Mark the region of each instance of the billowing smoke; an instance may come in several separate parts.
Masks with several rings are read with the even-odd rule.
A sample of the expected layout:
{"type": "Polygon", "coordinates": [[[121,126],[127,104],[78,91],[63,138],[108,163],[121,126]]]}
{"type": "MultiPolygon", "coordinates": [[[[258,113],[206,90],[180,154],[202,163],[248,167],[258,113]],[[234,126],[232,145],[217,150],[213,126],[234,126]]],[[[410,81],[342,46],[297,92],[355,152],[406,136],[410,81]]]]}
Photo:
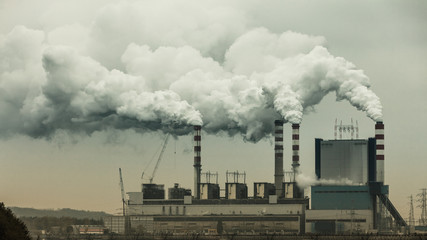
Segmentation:
{"type": "Polygon", "coordinates": [[[337,100],[345,100],[374,120],[382,120],[380,99],[370,90],[369,78],[351,63],[342,58],[332,56],[324,46],[326,41],[323,37],[307,35],[290,31],[278,34],[261,27],[250,28],[246,15],[230,6],[215,7],[191,1],[179,6],[170,6],[162,1],[147,3],[129,1],[108,5],[98,12],[90,28],[76,24],[59,27],[49,31],[34,30],[24,26],[15,27],[11,32],[0,37],[0,134],[24,134],[36,137],[49,137],[57,130],[90,133],[107,129],[134,129],[138,131],[160,130],[178,135],[189,133],[191,125],[202,124],[205,131],[212,133],[224,132],[230,135],[241,134],[248,141],[258,141],[272,132],[274,120],[281,118],[292,123],[300,123],[304,114],[318,103],[330,92],[335,92],[337,100]]]}

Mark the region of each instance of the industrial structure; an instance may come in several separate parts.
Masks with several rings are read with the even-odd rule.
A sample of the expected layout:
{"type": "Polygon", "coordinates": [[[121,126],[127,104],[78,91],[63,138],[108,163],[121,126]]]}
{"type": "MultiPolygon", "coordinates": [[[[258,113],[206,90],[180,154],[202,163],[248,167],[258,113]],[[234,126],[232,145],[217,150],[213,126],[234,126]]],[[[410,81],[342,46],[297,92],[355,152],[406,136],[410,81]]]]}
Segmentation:
{"type": "Polygon", "coordinates": [[[248,188],[246,182],[246,172],[226,172],[226,184],[222,190],[218,182],[218,173],[202,172],[201,143],[201,134],[202,126],[194,126],[194,186],[192,190],[183,188],[176,184],[168,190],[168,199],[165,198],[164,185],[152,183],[142,185],[142,192],[128,192],[128,199],[124,205],[126,216],[108,217],[104,220],[106,227],[111,226],[110,232],[125,233],[130,227],[150,234],[186,234],[190,233],[211,234],[231,233],[236,234],[253,234],[270,233],[279,234],[322,233],[344,233],[380,231],[398,226],[407,226],[405,222],[388,198],[389,186],[384,184],[384,124],[378,121],[375,126],[375,138],[363,139],[339,139],[331,140],[315,139],[315,170],[320,183],[328,183],[311,187],[311,209],[308,199],[296,182],[296,177],[299,172],[299,134],[300,124],[292,124],[292,170],[288,172],[289,178],[285,180],[283,149],[283,120],[276,120],[274,124],[274,183],[264,182],[253,182],[253,196],[248,196],[248,188]],[[221,197],[220,191],[226,193],[221,197]],[[393,217],[394,223],[388,215],[393,217]]]}
{"type": "Polygon", "coordinates": [[[384,126],[383,122],[376,122],[375,127],[375,138],[363,139],[340,139],[331,140],[315,139],[315,173],[321,183],[327,183],[311,187],[311,209],[306,212],[306,231],[318,233],[347,233],[375,231],[383,232],[398,228],[408,226],[404,220],[388,198],[389,186],[384,184],[384,126]]]}

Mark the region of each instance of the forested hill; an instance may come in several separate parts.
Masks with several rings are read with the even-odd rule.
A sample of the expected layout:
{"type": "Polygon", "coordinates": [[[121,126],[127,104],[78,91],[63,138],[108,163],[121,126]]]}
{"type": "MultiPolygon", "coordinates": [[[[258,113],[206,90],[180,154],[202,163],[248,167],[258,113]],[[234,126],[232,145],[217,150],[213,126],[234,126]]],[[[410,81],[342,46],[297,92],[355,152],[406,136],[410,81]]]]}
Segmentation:
{"type": "Polygon", "coordinates": [[[88,211],[71,209],[67,208],[54,210],[52,209],[39,209],[29,208],[13,207],[9,207],[12,211],[17,217],[56,217],[58,218],[63,217],[67,217],[81,219],[99,219],[105,216],[112,216],[104,212],[88,211]]]}

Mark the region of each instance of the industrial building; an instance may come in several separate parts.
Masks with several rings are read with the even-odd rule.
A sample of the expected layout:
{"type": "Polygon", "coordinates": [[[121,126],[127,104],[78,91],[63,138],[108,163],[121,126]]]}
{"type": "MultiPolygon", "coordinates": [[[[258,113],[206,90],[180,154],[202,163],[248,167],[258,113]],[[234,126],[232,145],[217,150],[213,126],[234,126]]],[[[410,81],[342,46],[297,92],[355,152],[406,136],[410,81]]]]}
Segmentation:
{"type": "MultiPolygon", "coordinates": [[[[128,200],[122,196],[125,210],[123,216],[108,217],[103,220],[111,232],[124,233],[132,228],[151,234],[169,233],[174,234],[199,233],[207,234],[228,233],[256,234],[265,233],[288,234],[305,233],[305,212],[309,206],[309,199],[303,197],[302,191],[297,187],[294,176],[288,182],[284,182],[283,161],[283,121],[277,120],[275,124],[275,166],[274,175],[275,183],[261,182],[254,183],[254,196],[248,196],[248,187],[246,181],[246,172],[226,172],[226,184],[222,189],[218,183],[218,173],[201,172],[201,126],[194,126],[194,186],[193,191],[180,187],[178,183],[168,190],[168,199],[166,199],[164,185],[154,184],[151,177],[149,184],[142,184],[141,192],[127,192],[128,200]],[[221,189],[226,193],[220,198],[221,189]]],[[[295,124],[293,128],[293,158],[292,165],[294,174],[298,171],[299,163],[299,125],[295,124]]]]}
{"type": "Polygon", "coordinates": [[[406,226],[405,222],[388,198],[388,186],[384,184],[384,126],[382,122],[375,123],[375,138],[363,139],[339,139],[331,140],[315,139],[315,170],[320,183],[324,182],[328,183],[311,187],[311,208],[308,197],[304,197],[303,191],[296,183],[296,176],[299,172],[299,124],[292,124],[292,170],[289,181],[284,181],[283,160],[283,121],[277,119],[275,123],[274,138],[274,183],[262,182],[253,183],[253,196],[249,196],[245,173],[233,172],[226,172],[227,179],[223,189],[218,185],[218,173],[201,172],[201,126],[194,126],[194,184],[193,191],[180,187],[178,183],[168,190],[168,199],[165,198],[164,185],[152,184],[142,184],[142,192],[129,192],[126,201],[122,190],[125,216],[109,217],[103,220],[111,232],[124,233],[132,228],[151,234],[186,234],[190,233],[213,234],[231,233],[238,234],[262,234],[267,233],[278,234],[326,233],[372,232],[397,226],[406,226]],[[225,196],[220,197],[220,190],[225,190],[225,196]],[[394,223],[388,213],[395,219],[394,223]],[[213,176],[216,181],[211,181],[213,176]]]}
{"type": "Polygon", "coordinates": [[[363,139],[339,139],[331,140],[315,139],[315,173],[321,185],[311,187],[311,209],[306,212],[306,232],[319,233],[353,233],[384,232],[408,226],[388,198],[389,186],[384,184],[384,125],[381,121],[375,124],[375,138],[363,139]]]}

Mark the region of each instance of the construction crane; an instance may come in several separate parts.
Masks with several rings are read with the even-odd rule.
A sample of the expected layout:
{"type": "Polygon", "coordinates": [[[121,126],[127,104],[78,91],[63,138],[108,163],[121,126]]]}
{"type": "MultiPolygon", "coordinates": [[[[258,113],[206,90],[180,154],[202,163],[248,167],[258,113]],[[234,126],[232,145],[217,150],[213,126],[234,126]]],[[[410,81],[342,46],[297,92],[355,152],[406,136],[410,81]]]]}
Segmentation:
{"type": "Polygon", "coordinates": [[[123,216],[125,216],[125,204],[126,206],[125,195],[124,186],[122,176],[121,168],[119,168],[120,184],[121,189],[121,193],[123,205],[123,216]]]}
{"type": "MultiPolygon", "coordinates": [[[[162,148],[158,157],[156,164],[150,177],[149,178],[149,183],[152,184],[154,178],[160,162],[162,158],[164,152],[167,145],[170,134],[167,134],[163,143],[162,148]]],[[[144,170],[142,174],[141,179],[143,179],[144,174],[145,170],[144,170]]]]}

